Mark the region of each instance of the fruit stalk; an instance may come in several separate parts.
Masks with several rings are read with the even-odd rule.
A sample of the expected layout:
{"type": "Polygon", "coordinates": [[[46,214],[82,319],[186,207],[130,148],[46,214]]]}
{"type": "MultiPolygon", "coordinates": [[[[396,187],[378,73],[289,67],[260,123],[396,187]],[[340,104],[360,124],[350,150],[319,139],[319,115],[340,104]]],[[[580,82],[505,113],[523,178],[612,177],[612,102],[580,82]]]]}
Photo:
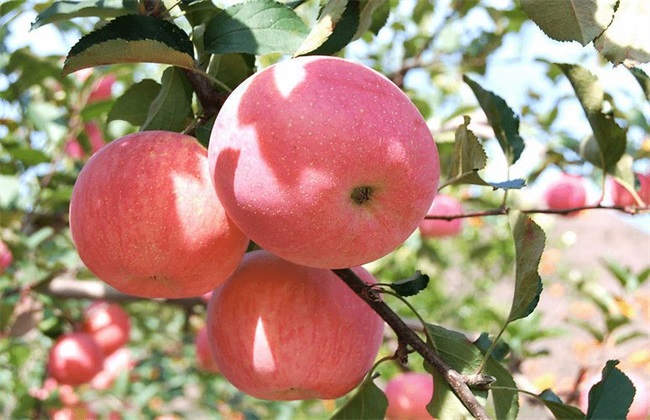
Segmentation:
{"type": "Polygon", "coordinates": [[[477,419],[490,419],[465,382],[462,375],[453,369],[435,353],[432,347],[428,345],[383,301],[374,298],[368,292],[368,285],[364,282],[350,269],[334,269],[333,272],[342,280],[376,312],[395,332],[399,340],[409,345],[417,352],[440,373],[470,413],[477,419]]]}

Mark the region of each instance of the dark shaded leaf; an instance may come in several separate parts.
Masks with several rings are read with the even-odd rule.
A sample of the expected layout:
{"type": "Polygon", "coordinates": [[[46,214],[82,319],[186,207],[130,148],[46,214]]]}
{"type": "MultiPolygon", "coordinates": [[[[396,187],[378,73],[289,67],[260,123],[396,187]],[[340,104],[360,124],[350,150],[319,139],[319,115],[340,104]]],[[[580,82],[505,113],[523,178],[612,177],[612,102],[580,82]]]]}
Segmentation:
{"type": "Polygon", "coordinates": [[[151,104],[160,93],[161,88],[160,84],[151,79],[145,79],[133,85],[121,96],[117,99],[108,114],[108,121],[119,120],[124,120],[136,126],[142,126],[147,118],[151,104]]]}
{"type": "Polygon", "coordinates": [[[118,17],[100,28],[82,37],[71,49],[64,63],[63,74],[65,75],[84,68],[102,65],[121,63],[142,63],[146,62],[172,65],[189,69],[194,68],[193,49],[191,41],[185,32],[171,22],[151,16],[135,15],[126,15],[118,17]]]}
{"type": "Polygon", "coordinates": [[[329,0],[322,9],[318,20],[313,26],[308,35],[294,54],[296,56],[307,54],[321,46],[331,36],[338,25],[348,4],[348,0],[329,0]]]}
{"type": "Polygon", "coordinates": [[[341,420],[348,419],[352,420],[373,419],[382,419],[384,418],[388,403],[386,396],[374,383],[372,378],[366,378],[355,394],[341,409],[336,412],[332,418],[334,420],[341,420]]]}
{"type": "Polygon", "coordinates": [[[111,18],[127,14],[135,14],[138,10],[138,0],[84,0],[80,1],[60,0],[54,2],[47,8],[37,15],[36,19],[32,24],[32,30],[47,24],[79,17],[90,17],[111,18]]]}
{"type": "MultiPolygon", "coordinates": [[[[500,340],[497,344],[493,349],[491,353],[491,357],[498,361],[502,361],[510,352],[510,346],[504,341],[500,340]]],[[[483,331],[474,343],[484,354],[492,344],[492,340],[489,338],[489,334],[483,331]]]]}
{"type": "Polygon", "coordinates": [[[537,395],[537,399],[543,403],[551,412],[557,420],[572,420],[584,418],[584,413],[576,407],[563,403],[559,397],[549,389],[548,389],[537,395]]]}
{"type": "Polygon", "coordinates": [[[309,31],[305,24],[293,10],[279,3],[268,0],[254,0],[244,3],[236,4],[223,10],[207,23],[204,35],[205,50],[210,53],[221,54],[236,52],[246,53],[255,55],[273,53],[293,53],[299,48],[309,31]]]}
{"type": "Polygon", "coordinates": [[[401,296],[406,297],[415,295],[426,288],[429,282],[429,276],[418,271],[417,271],[415,275],[409,278],[395,282],[388,286],[401,296]]]}
{"type": "Polygon", "coordinates": [[[162,78],[162,86],[159,93],[151,104],[147,117],[141,127],[141,131],[150,130],[158,130],[181,131],[185,126],[191,111],[192,89],[181,69],[174,67],[170,67],[164,71],[162,78]]]}
{"type": "Polygon", "coordinates": [[[339,51],[352,41],[355,34],[359,27],[360,13],[360,1],[349,1],[346,6],[341,19],[334,29],[333,33],[331,35],[324,43],[314,50],[309,53],[313,55],[331,55],[339,51]]]}
{"type": "Polygon", "coordinates": [[[635,389],[629,378],[615,366],[619,363],[617,360],[609,360],[603,369],[602,374],[601,381],[592,386],[589,392],[589,402],[586,419],[625,419],[635,394],[635,389]]]}
{"type": "Polygon", "coordinates": [[[644,93],[647,100],[650,101],[650,78],[641,68],[637,67],[627,69],[630,71],[641,87],[644,93]]]}

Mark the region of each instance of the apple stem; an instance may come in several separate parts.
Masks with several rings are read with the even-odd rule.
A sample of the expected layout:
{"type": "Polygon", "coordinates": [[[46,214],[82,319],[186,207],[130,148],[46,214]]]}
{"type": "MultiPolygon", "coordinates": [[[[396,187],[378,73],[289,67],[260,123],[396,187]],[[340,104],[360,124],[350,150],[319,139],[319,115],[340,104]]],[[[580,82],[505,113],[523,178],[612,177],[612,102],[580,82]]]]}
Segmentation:
{"type": "Polygon", "coordinates": [[[476,419],[489,419],[489,417],[464,380],[464,376],[453,369],[435,353],[434,349],[425,343],[416,332],[409,328],[403,320],[384,302],[369,295],[367,291],[369,286],[350,269],[334,269],[333,272],[340,278],[378,314],[395,332],[399,340],[409,345],[439,372],[449,384],[454,392],[463,404],[476,419]]]}

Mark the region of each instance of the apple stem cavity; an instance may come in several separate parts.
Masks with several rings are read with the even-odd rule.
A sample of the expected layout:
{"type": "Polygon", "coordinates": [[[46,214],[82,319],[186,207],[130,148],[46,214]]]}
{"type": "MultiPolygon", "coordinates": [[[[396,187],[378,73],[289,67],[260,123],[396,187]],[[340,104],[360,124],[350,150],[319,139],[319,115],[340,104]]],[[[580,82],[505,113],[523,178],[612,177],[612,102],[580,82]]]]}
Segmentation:
{"type": "Polygon", "coordinates": [[[352,191],[350,196],[353,202],[357,205],[362,206],[369,202],[372,198],[374,190],[371,186],[364,185],[362,186],[355,187],[352,191]]]}

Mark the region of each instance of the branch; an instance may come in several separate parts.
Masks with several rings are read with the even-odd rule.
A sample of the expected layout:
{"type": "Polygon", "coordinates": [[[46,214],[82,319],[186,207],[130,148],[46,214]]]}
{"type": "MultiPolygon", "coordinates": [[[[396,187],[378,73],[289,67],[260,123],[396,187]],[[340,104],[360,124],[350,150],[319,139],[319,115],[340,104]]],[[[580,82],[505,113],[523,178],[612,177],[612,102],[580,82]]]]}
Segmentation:
{"type": "MultiPolygon", "coordinates": [[[[564,215],[574,212],[586,210],[612,210],[621,212],[632,215],[650,213],[650,207],[622,206],[611,205],[611,206],[598,204],[594,205],[588,205],[563,209],[522,209],[520,213],[531,214],[555,214],[564,215]]],[[[506,207],[496,209],[474,212],[452,215],[427,215],[424,219],[431,220],[450,220],[474,217],[481,217],[497,215],[508,215],[511,209],[506,207]]]]}
{"type": "Polygon", "coordinates": [[[193,89],[196,93],[199,101],[203,110],[201,118],[203,122],[207,121],[218,113],[229,94],[220,91],[216,88],[214,83],[205,75],[199,72],[186,69],[183,70],[193,89]]]}
{"type": "Polygon", "coordinates": [[[375,291],[371,291],[366,283],[362,280],[350,269],[334,269],[333,272],[340,278],[359,296],[394,330],[399,340],[409,345],[417,352],[441,374],[449,384],[454,392],[472,415],[478,419],[490,419],[467,385],[464,376],[454,370],[441,359],[430,346],[425,343],[416,332],[409,328],[399,316],[386,304],[378,298],[375,291]]]}

